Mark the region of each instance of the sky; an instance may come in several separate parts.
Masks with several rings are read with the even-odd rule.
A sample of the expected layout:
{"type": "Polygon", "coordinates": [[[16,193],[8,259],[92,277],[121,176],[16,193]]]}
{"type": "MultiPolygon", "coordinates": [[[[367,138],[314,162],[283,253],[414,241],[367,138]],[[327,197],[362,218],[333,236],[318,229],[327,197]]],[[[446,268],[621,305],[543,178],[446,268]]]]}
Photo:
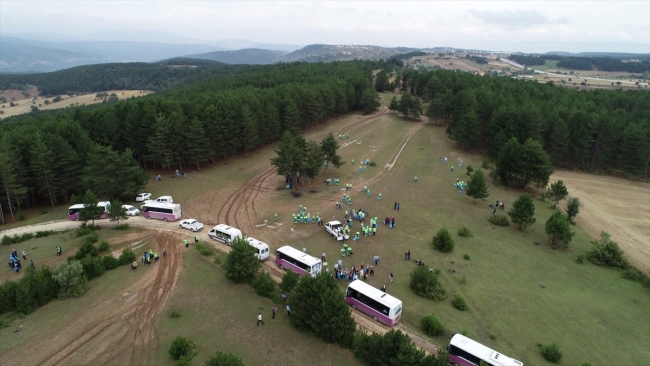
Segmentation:
{"type": "Polygon", "coordinates": [[[650,53],[650,1],[452,1],[324,1],[235,1],[23,1],[1,0],[0,5],[0,35],[30,33],[58,38],[70,38],[154,41],[172,43],[199,43],[195,40],[214,41],[225,39],[243,39],[263,43],[292,44],[366,44],[384,46],[423,47],[448,47],[530,52],[567,51],[573,52],[598,51],[650,53]]]}

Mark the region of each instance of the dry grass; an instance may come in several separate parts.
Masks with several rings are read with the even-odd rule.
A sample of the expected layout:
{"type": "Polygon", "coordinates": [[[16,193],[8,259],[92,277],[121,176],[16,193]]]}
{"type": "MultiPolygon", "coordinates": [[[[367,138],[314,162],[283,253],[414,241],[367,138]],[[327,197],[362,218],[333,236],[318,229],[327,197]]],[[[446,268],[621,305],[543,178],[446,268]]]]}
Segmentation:
{"type": "MultiPolygon", "coordinates": [[[[15,101],[19,105],[12,107],[9,106],[10,98],[6,98],[8,102],[3,104],[5,108],[1,109],[5,113],[0,115],[0,119],[16,115],[27,113],[31,111],[31,106],[35,105],[41,110],[48,110],[68,107],[74,105],[84,105],[101,103],[104,99],[97,99],[95,93],[85,95],[73,96],[61,95],[62,100],[58,102],[46,105],[44,102],[47,98],[51,103],[52,98],[36,97],[36,100],[24,98],[20,91],[16,91],[24,99],[15,101]]],[[[112,90],[105,92],[109,95],[114,92],[121,100],[131,97],[138,97],[150,94],[153,91],[129,90],[112,90]]],[[[15,94],[16,90],[10,90],[5,92],[15,94]]]]}

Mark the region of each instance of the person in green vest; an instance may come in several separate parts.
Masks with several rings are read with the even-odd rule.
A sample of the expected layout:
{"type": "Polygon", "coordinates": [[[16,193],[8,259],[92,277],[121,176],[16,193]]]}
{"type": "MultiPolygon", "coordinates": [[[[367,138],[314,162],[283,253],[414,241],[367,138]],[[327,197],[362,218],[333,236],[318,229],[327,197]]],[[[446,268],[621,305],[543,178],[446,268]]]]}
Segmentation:
{"type": "Polygon", "coordinates": [[[414,178],[415,183],[416,182],[418,182],[418,179],[416,175],[414,178]]]}
{"type": "Polygon", "coordinates": [[[188,248],[189,246],[189,240],[185,239],[184,242],[185,247],[188,248]]]}
{"type": "Polygon", "coordinates": [[[373,236],[376,236],[377,228],[375,225],[372,229],[373,233],[373,236]]]}
{"type": "Polygon", "coordinates": [[[274,220],[276,223],[278,219],[278,215],[276,212],[274,215],[274,220]]]}
{"type": "Polygon", "coordinates": [[[194,240],[195,238],[195,243],[198,243],[199,242],[199,238],[198,235],[195,235],[194,240]]]}
{"type": "Polygon", "coordinates": [[[352,249],[353,248],[349,247],[347,248],[348,256],[351,256],[353,254],[352,249]]]}
{"type": "Polygon", "coordinates": [[[131,265],[132,270],[135,270],[137,267],[137,263],[135,260],[131,265]]]}
{"type": "Polygon", "coordinates": [[[346,248],[344,247],[342,247],[340,251],[341,251],[342,257],[345,257],[346,248]]]}

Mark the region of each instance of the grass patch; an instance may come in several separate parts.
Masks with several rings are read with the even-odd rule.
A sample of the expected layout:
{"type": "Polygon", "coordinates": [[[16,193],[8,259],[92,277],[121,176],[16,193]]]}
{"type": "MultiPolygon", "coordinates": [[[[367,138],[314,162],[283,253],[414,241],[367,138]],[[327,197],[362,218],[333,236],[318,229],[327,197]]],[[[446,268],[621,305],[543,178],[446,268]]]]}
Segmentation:
{"type": "Polygon", "coordinates": [[[458,235],[462,237],[472,237],[473,235],[469,229],[465,227],[463,227],[458,230],[458,235]]]}
{"type": "Polygon", "coordinates": [[[214,254],[216,252],[215,251],[209,244],[205,244],[199,243],[195,245],[196,250],[203,256],[210,256],[214,254]]]}

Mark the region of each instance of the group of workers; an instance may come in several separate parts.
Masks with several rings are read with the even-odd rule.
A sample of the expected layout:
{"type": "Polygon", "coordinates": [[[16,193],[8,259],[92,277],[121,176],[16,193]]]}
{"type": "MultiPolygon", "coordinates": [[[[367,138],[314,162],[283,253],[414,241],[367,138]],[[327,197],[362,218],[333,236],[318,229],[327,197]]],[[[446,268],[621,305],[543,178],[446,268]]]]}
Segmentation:
{"type": "Polygon", "coordinates": [[[311,223],[313,222],[318,224],[319,226],[322,225],[322,219],[319,212],[318,212],[313,216],[307,211],[307,207],[300,205],[299,208],[299,212],[296,214],[292,214],[293,223],[296,224],[299,222],[303,224],[307,223],[311,223]]]}
{"type": "Polygon", "coordinates": [[[332,181],[332,179],[331,178],[327,178],[326,181],[327,185],[330,186],[331,186],[331,185],[333,181],[334,182],[336,186],[340,186],[339,185],[340,182],[338,178],[334,178],[334,180],[332,181]]]}

